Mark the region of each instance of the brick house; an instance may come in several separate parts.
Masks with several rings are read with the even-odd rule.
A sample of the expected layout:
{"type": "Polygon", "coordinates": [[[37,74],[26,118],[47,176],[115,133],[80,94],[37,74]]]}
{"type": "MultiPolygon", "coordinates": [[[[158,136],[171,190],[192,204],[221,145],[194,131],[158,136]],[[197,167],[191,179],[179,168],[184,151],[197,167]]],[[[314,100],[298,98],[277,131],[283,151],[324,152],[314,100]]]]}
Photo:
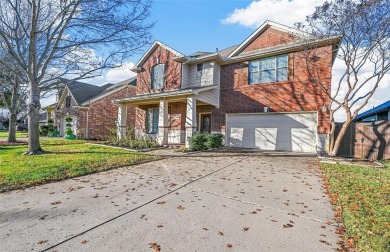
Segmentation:
{"type": "MultiPolygon", "coordinates": [[[[113,101],[119,105],[118,122],[121,127],[121,136],[125,135],[126,114],[121,112],[130,107],[136,108],[135,131],[137,135],[148,135],[164,145],[173,144],[188,144],[188,138],[196,132],[221,133],[225,135],[225,145],[233,147],[259,148],[269,150],[280,150],[310,152],[324,151],[330,128],[329,114],[326,108],[330,102],[328,96],[308,73],[304,56],[307,51],[303,50],[303,36],[296,30],[273,22],[267,21],[239,45],[230,47],[214,53],[206,52],[199,52],[186,56],[158,41],[149,48],[132,70],[137,73],[137,87],[135,96],[113,101]]],[[[321,50],[322,54],[316,58],[314,66],[321,77],[321,81],[331,88],[331,70],[340,37],[330,39],[319,39],[311,43],[313,50],[321,50]]]]}
{"type": "MultiPolygon", "coordinates": [[[[72,125],[73,133],[82,139],[104,139],[116,129],[116,124],[118,107],[111,101],[115,99],[127,98],[135,95],[136,83],[136,78],[134,77],[115,84],[106,84],[102,86],[93,85],[76,81],[66,81],[58,95],[58,102],[45,108],[48,114],[48,118],[54,118],[54,124],[60,132],[60,136],[64,136],[66,125],[65,118],[70,117],[73,119],[72,125]]],[[[134,128],[135,109],[130,108],[126,111],[127,115],[127,124],[129,128],[134,128]]]]}

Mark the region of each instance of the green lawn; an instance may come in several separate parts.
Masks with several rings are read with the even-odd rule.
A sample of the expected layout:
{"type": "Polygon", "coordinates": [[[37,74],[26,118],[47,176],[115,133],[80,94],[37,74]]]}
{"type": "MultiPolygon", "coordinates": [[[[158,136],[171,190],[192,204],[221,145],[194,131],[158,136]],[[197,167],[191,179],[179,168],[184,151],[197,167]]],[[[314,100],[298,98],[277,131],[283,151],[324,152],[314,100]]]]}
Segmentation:
{"type": "MultiPolygon", "coordinates": [[[[6,139],[8,135],[8,131],[0,130],[0,140],[5,139],[6,139]]],[[[22,138],[27,139],[28,133],[16,132],[16,137],[19,138],[24,139],[22,138]]]]}
{"type": "Polygon", "coordinates": [[[390,251],[390,161],[386,161],[386,168],[368,168],[338,164],[337,165],[329,164],[321,164],[326,175],[326,183],[329,188],[329,194],[336,211],[336,215],[335,219],[343,222],[345,230],[344,242],[351,247],[355,247],[359,251],[390,251]]]}
{"type": "Polygon", "coordinates": [[[51,139],[41,138],[41,147],[47,152],[43,155],[29,156],[22,155],[27,149],[27,145],[17,146],[0,146],[0,191],[10,190],[57,180],[80,176],[114,168],[121,167],[158,159],[158,157],[129,151],[85,144],[85,141],[79,140],[51,139]]]}

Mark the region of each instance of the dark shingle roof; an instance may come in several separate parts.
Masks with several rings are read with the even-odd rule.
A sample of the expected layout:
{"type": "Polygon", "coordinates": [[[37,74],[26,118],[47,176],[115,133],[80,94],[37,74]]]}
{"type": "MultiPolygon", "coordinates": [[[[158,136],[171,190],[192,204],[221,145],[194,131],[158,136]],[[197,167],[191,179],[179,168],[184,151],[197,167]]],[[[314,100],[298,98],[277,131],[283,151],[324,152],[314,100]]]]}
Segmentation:
{"type": "Polygon", "coordinates": [[[81,82],[77,81],[72,81],[66,84],[66,85],[71,93],[77,104],[78,105],[80,105],[85,102],[100,94],[110,87],[115,84],[106,84],[102,86],[98,86],[81,82]]]}
{"type": "Polygon", "coordinates": [[[102,91],[102,92],[91,98],[83,102],[83,104],[89,103],[87,102],[91,100],[92,100],[104,95],[117,89],[121,88],[125,86],[136,86],[137,81],[136,77],[133,77],[114,84],[109,83],[102,86],[100,87],[108,87],[102,91]]]}
{"type": "Polygon", "coordinates": [[[219,51],[218,53],[223,57],[226,57],[235,50],[238,46],[239,45],[235,45],[230,47],[229,47],[219,51]]]}
{"type": "Polygon", "coordinates": [[[390,100],[389,100],[384,103],[377,106],[372,109],[362,113],[358,115],[355,119],[356,120],[358,120],[366,118],[382,112],[390,110],[390,100]]]}

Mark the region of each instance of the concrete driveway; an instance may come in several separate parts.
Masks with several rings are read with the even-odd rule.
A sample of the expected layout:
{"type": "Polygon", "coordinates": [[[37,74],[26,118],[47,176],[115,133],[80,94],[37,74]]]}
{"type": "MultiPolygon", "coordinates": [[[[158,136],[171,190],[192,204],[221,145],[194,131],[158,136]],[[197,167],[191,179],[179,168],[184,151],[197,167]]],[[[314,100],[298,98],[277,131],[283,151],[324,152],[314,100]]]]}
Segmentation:
{"type": "Polygon", "coordinates": [[[337,246],[338,237],[335,233],[335,226],[329,223],[333,218],[333,212],[324,191],[317,158],[286,153],[207,153],[176,157],[171,157],[158,161],[130,167],[118,169],[27,189],[0,194],[0,251],[127,251],[168,251],[333,251],[337,246]]]}

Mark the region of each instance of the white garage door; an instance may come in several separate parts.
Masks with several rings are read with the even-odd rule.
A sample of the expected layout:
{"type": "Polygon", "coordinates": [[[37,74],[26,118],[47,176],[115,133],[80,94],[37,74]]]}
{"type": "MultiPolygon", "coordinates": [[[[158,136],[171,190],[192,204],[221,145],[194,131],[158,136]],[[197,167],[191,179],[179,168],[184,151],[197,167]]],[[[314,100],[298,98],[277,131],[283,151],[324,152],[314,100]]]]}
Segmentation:
{"type": "Polygon", "coordinates": [[[316,152],[317,132],[317,113],[264,113],[260,114],[227,114],[226,121],[227,128],[226,133],[227,138],[226,144],[232,147],[257,148],[268,150],[279,150],[303,152],[316,152]]]}

